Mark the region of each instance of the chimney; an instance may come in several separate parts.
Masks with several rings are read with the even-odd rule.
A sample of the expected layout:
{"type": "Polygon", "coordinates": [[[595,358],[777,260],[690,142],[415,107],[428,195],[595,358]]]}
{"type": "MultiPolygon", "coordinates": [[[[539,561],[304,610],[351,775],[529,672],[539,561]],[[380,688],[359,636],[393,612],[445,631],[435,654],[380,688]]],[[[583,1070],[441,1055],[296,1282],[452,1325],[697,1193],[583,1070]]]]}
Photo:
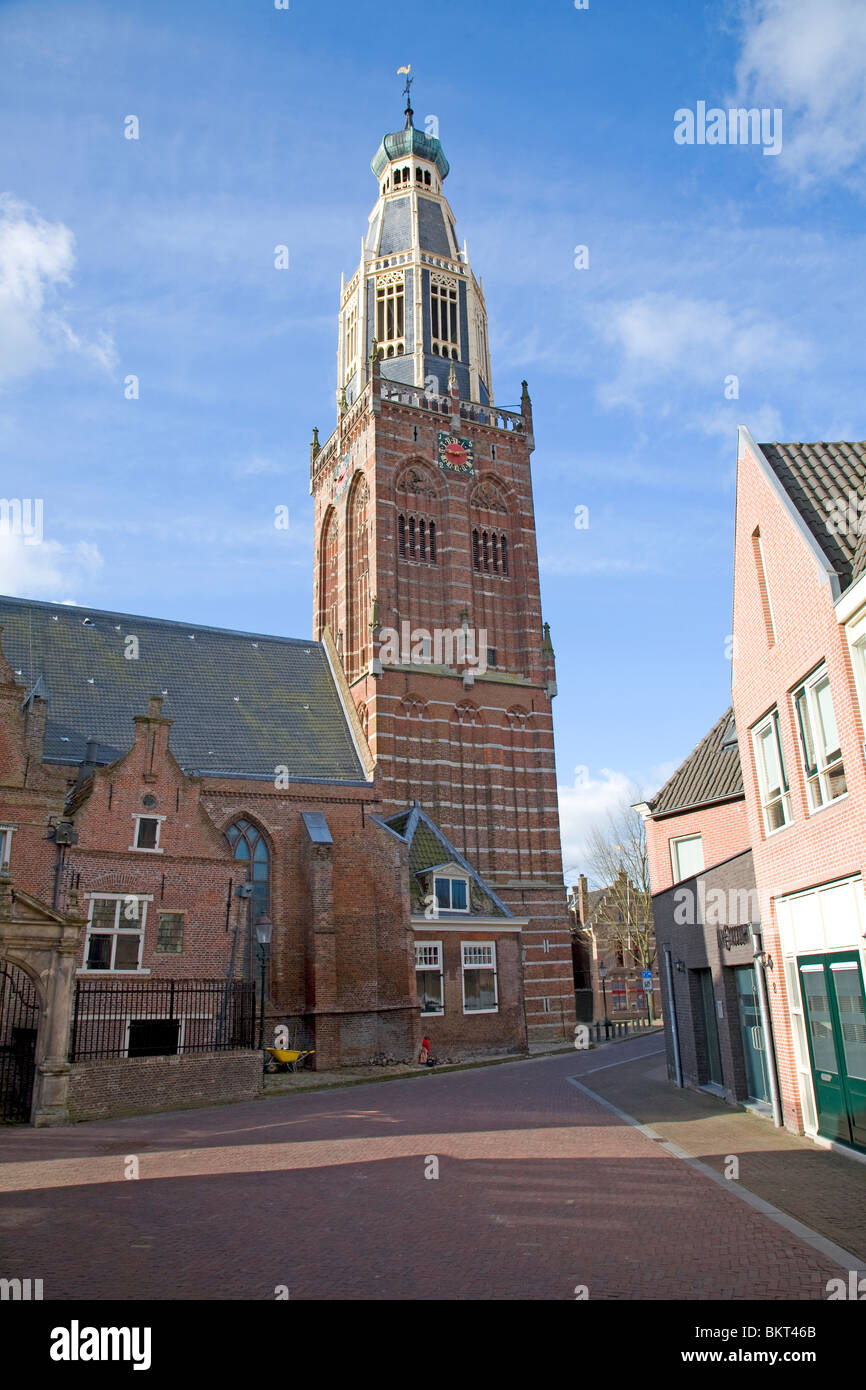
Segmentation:
{"type": "Polygon", "coordinates": [[[578,879],[577,898],[577,909],[579,922],[581,926],[585,925],[589,914],[588,893],[588,889],[587,880],[585,874],[580,874],[578,879]]]}
{"type": "Polygon", "coordinates": [[[158,766],[168,749],[169,731],[173,721],[169,718],[162,716],[163,697],[153,696],[149,699],[148,714],[135,716],[133,720],[135,727],[135,745],[143,748],[143,776],[145,781],[156,781],[158,774],[158,766]]]}

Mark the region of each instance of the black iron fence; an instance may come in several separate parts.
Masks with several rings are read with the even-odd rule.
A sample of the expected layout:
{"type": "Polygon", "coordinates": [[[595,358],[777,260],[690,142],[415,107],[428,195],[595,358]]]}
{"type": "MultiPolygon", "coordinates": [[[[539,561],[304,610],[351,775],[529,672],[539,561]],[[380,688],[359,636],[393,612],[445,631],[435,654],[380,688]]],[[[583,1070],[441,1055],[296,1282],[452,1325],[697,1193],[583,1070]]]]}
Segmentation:
{"type": "Polygon", "coordinates": [[[255,1046],[255,985],[249,982],[214,980],[77,980],[69,1061],[151,1056],[163,1056],[250,1048],[255,1046]]]}

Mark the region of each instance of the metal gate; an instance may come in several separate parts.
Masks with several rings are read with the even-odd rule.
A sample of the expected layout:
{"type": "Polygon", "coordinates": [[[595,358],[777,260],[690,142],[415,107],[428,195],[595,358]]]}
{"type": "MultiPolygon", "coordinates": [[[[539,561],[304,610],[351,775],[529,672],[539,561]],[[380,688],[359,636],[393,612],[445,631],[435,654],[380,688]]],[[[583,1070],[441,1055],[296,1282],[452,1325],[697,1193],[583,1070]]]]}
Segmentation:
{"type": "Polygon", "coordinates": [[[8,961],[0,964],[0,1123],[28,1122],[30,1118],[35,1070],[36,1045],[40,1010],[36,987],[23,970],[8,961]]]}

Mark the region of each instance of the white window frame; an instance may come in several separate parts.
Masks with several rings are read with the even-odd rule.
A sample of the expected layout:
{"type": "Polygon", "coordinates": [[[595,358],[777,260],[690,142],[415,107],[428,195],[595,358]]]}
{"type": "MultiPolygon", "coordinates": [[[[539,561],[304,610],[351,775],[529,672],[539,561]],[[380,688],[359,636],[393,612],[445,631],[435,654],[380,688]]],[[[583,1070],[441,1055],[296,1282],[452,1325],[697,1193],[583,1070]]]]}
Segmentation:
{"type": "Polygon", "coordinates": [[[835,796],[830,795],[829,774],[838,769],[845,778],[844,763],[840,746],[838,758],[828,763],[822,722],[816,694],[818,687],[826,684],[838,736],[838,723],[826,664],[822,664],[795,688],[791,696],[800,745],[810,815],[847,797],[847,778],[844,791],[835,796]],[[801,716],[800,696],[803,696],[808,725],[808,738],[811,743],[811,751],[807,744],[801,716]],[[814,758],[814,764],[810,764],[810,751],[814,758]],[[810,765],[814,767],[814,771],[810,773],[810,765]]]}
{"type": "Polygon", "coordinates": [[[774,707],[752,730],[753,749],[759,786],[765,837],[772,836],[792,823],[790,790],[782,747],[780,722],[778,708],[774,707]],[[774,739],[781,777],[780,795],[772,795],[768,783],[766,765],[762,749],[762,741],[769,730],[774,739]],[[771,805],[781,804],[783,815],[782,823],[775,827],[771,822],[769,813],[771,805]]]}
{"type": "Polygon", "coordinates": [[[425,940],[415,942],[415,965],[416,975],[421,972],[439,973],[439,989],[441,1008],[434,1010],[424,1009],[422,1000],[421,1017],[443,1016],[445,1012],[444,1003],[444,981],[442,941],[425,940]],[[436,950],[436,962],[419,962],[419,951],[425,951],[436,950]]]}
{"type": "Polygon", "coordinates": [[[11,847],[13,834],[17,827],[13,825],[4,824],[0,826],[0,870],[11,862],[11,847]]]}
{"type": "Polygon", "coordinates": [[[166,819],[165,815],[155,815],[144,813],[134,813],[135,824],[133,836],[133,843],[129,846],[129,850],[139,853],[164,853],[164,849],[160,845],[162,822],[166,819]],[[153,820],[157,822],[156,843],[155,847],[146,847],[138,845],[141,820],[153,820]]]}
{"type": "Polygon", "coordinates": [[[470,910],[470,898],[469,881],[467,877],[461,875],[445,874],[433,874],[433,896],[439,912],[459,912],[468,914],[470,910]],[[466,895],[466,907],[453,907],[452,902],[453,895],[451,885],[455,882],[460,882],[465,885],[466,895]],[[437,889],[438,882],[447,882],[449,886],[449,903],[447,907],[439,903],[437,889]]]}
{"type": "Polygon", "coordinates": [[[109,893],[93,892],[89,896],[88,918],[84,945],[83,970],[86,975],[105,974],[128,976],[143,972],[141,964],[145,934],[148,903],[153,901],[152,895],[133,893],[109,893]],[[110,964],[106,967],[88,967],[89,948],[92,935],[112,936],[110,964]],[[119,938],[131,939],[134,935],[138,936],[139,946],[137,963],[134,968],[116,968],[114,964],[116,953],[116,943],[119,938]],[[92,927],[94,904],[98,901],[113,901],[116,905],[113,927],[92,927]],[[118,927],[119,918],[125,904],[135,900],[139,904],[140,924],[136,929],[118,927]]]}
{"type": "Polygon", "coordinates": [[[866,727],[866,613],[862,613],[859,618],[848,626],[847,632],[860,710],[862,724],[866,727]]]}
{"type": "Polygon", "coordinates": [[[693,832],[688,834],[670,838],[670,853],[673,877],[675,883],[681,882],[697,873],[703,872],[705,866],[704,862],[702,832],[693,832]],[[678,857],[678,850],[681,843],[697,840],[701,843],[701,852],[702,864],[700,868],[687,874],[681,874],[678,857]]]}
{"type": "Polygon", "coordinates": [[[463,1014],[473,1015],[497,1013],[499,1009],[498,984],[498,973],[496,961],[496,942],[461,941],[461,983],[463,999],[463,1014]],[[492,1008],[482,1009],[466,1008],[466,974],[467,970],[493,970],[493,990],[495,1002],[492,1008]],[[467,952],[489,951],[489,961],[467,961],[467,952]]]}

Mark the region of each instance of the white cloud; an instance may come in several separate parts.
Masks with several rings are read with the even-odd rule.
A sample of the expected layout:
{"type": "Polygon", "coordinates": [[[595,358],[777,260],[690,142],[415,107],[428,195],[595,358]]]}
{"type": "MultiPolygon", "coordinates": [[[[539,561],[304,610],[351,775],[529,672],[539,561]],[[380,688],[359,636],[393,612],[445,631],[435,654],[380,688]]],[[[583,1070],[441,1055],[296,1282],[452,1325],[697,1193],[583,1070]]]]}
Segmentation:
{"type": "MultiPolygon", "coordinates": [[[[706,434],[721,437],[730,447],[732,461],[735,453],[737,438],[737,425],[742,423],[747,425],[755,440],[765,442],[787,438],[779,411],[766,403],[756,409],[741,410],[737,402],[733,401],[697,417],[697,423],[706,434]]],[[[829,437],[844,437],[834,435],[829,437]]]]}
{"type": "Polygon", "coordinates": [[[593,828],[606,826],[609,814],[618,812],[624,802],[630,804],[640,797],[632,778],[620,771],[604,768],[597,777],[592,777],[588,768],[578,766],[575,770],[575,783],[571,786],[559,786],[558,791],[564,867],[566,882],[576,881],[577,873],[587,871],[586,861],[588,842],[593,828]]]}
{"type": "Polygon", "coordinates": [[[650,767],[645,776],[634,777],[619,770],[602,768],[594,778],[586,766],[575,767],[575,780],[572,786],[559,785],[558,794],[565,882],[575,883],[580,873],[591,875],[588,859],[589,840],[594,828],[606,833],[609,829],[612,816],[615,820],[623,809],[654,796],[681,764],[681,760],[668,760],[650,767]]]}
{"type": "Polygon", "coordinates": [[[818,179],[843,178],[866,190],[860,165],[866,150],[866,7],[861,0],[754,0],[745,7],[742,50],[736,67],[736,105],[783,108],[783,151],[778,160],[767,161],[792,175],[802,184],[818,179]]]}
{"type": "Polygon", "coordinates": [[[274,474],[281,474],[286,472],[286,466],[270,458],[254,455],[233,465],[233,472],[236,477],[244,477],[274,474]]]}
{"type": "Polygon", "coordinates": [[[0,532],[0,593],[10,596],[56,600],[56,594],[69,590],[71,586],[90,583],[102,567],[103,559],[97,547],[90,542],[78,542],[68,547],[54,540],[43,540],[37,544],[27,544],[24,536],[0,532]]]}
{"type": "Polygon", "coordinates": [[[732,309],[723,301],[685,297],[672,292],[651,291],[627,301],[608,301],[592,311],[593,324],[599,335],[621,353],[622,362],[618,376],[599,390],[604,405],[637,404],[642,396],[664,389],[666,401],[677,385],[716,386],[722,399],[726,378],[733,375],[740,377],[755,369],[802,368],[812,360],[811,347],[785,324],[745,308],[732,309]]]}
{"type": "Polygon", "coordinates": [[[68,286],[75,261],[73,233],[62,223],[49,223],[30,206],[6,194],[0,195],[0,385],[27,375],[33,371],[50,365],[64,351],[90,358],[106,371],[112,369],[116,355],[110,335],[100,331],[92,342],[84,339],[55,306],[61,287],[68,286]]]}

